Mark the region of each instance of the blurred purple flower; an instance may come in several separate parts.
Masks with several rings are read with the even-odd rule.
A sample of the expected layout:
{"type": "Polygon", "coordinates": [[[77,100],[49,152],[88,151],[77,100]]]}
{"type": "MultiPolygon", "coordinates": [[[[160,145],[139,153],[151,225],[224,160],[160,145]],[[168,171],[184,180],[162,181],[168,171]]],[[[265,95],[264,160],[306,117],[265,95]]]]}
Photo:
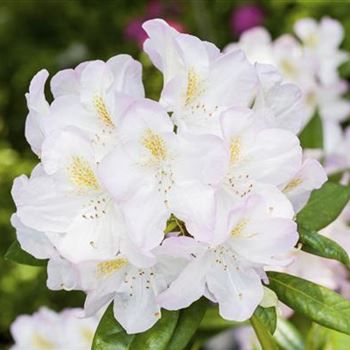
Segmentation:
{"type": "Polygon", "coordinates": [[[143,19],[134,19],[128,23],[124,30],[124,34],[125,38],[129,40],[136,41],[140,47],[143,43],[147,38],[147,34],[142,28],[143,19]]]}
{"type": "Polygon", "coordinates": [[[264,19],[264,13],[263,9],[259,6],[255,4],[249,4],[243,5],[238,7],[233,10],[230,21],[230,25],[232,30],[235,34],[239,35],[246,30],[250,29],[250,28],[258,26],[262,24],[264,19]]]}
{"type": "Polygon", "coordinates": [[[152,0],[154,1],[150,1],[146,6],[145,11],[145,16],[148,18],[154,18],[159,17],[166,12],[167,12],[164,4],[159,1],[155,0],[152,0]]]}
{"type": "Polygon", "coordinates": [[[146,20],[159,17],[166,19],[167,23],[178,31],[183,32],[184,28],[183,24],[175,20],[166,18],[168,15],[175,16],[179,12],[179,8],[176,6],[166,6],[161,2],[157,0],[153,0],[148,2],[145,8],[144,15],[134,19],[129,22],[124,29],[124,36],[127,40],[131,40],[136,42],[142,48],[143,42],[147,39],[147,35],[142,28],[142,23],[146,20]]]}

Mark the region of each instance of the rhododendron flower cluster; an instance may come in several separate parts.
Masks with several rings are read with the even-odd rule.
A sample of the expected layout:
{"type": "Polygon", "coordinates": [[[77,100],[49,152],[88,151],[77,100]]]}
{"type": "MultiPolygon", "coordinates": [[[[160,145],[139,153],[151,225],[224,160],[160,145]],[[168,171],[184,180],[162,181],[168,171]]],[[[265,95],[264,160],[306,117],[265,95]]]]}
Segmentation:
{"type": "Polygon", "coordinates": [[[48,259],[48,287],[52,289],[82,290],[86,293],[85,316],[93,315],[113,301],[114,316],[129,334],[146,331],[161,318],[162,309],[174,310],[186,307],[203,296],[218,304],[221,316],[227,319],[240,321],[249,319],[262,300],[264,292],[263,282],[268,283],[265,268],[286,266],[291,262],[290,255],[298,239],[295,214],[306,202],[312,190],[321,186],[326,180],[325,172],[315,159],[302,160],[302,152],[297,135],[303,123],[302,94],[296,86],[286,82],[273,66],[265,64],[251,64],[241,49],[224,53],[212,44],[187,34],[179,33],[161,19],[146,21],[143,26],[148,36],[143,48],[163,76],[164,84],[159,102],[145,98],[141,77],[141,65],[128,55],[117,55],[106,62],[98,61],[84,62],[75,68],[61,71],[51,79],[50,87],[54,98],[50,105],[45,98],[44,89],[48,74],[44,69],[32,79],[27,97],[29,112],[26,124],[26,137],[40,161],[29,178],[21,176],[15,180],[12,193],[17,209],[11,220],[22,248],[39,259],[48,259]]]}
{"type": "Polygon", "coordinates": [[[344,36],[344,30],[341,24],[337,21],[328,17],[324,17],[319,22],[310,18],[305,18],[296,22],[294,26],[295,35],[284,34],[273,41],[265,28],[257,27],[247,31],[242,34],[238,43],[232,43],[225,48],[225,52],[230,52],[242,48],[251,62],[267,63],[276,66],[287,81],[297,84],[302,90],[302,99],[301,110],[303,115],[302,122],[304,127],[318,111],[322,121],[323,127],[324,155],[327,156],[326,165],[329,171],[343,170],[349,167],[349,161],[347,155],[343,153],[346,148],[346,132],[343,132],[340,123],[344,121],[350,113],[350,102],[342,96],[348,91],[348,83],[340,78],[338,69],[341,64],[348,60],[348,54],[339,48],[344,36]]]}
{"type": "Polygon", "coordinates": [[[72,349],[87,350],[91,349],[92,341],[99,319],[98,317],[82,318],[82,309],[66,309],[57,313],[45,307],[42,307],[32,315],[22,315],[18,316],[11,326],[11,333],[15,343],[10,349],[13,350],[22,350],[61,349],[72,349]]]}

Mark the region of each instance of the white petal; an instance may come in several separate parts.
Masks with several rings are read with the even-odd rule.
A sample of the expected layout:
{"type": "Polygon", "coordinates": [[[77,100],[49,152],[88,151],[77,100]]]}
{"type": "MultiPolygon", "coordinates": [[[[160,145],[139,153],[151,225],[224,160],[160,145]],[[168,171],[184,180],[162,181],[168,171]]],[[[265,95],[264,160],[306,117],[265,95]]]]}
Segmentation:
{"type": "Polygon", "coordinates": [[[12,226],[16,228],[16,232],[17,238],[20,244],[22,249],[23,249],[38,259],[46,259],[56,255],[56,253],[52,243],[50,241],[44,232],[37,231],[30,228],[24,225],[20,220],[16,214],[12,214],[11,221],[12,226]]]}
{"type": "Polygon", "coordinates": [[[122,54],[124,55],[118,55],[113,57],[106,62],[109,68],[112,72],[114,76],[114,81],[112,89],[115,91],[122,91],[123,93],[131,95],[137,97],[144,97],[144,90],[142,82],[142,67],[140,63],[132,58],[131,56],[122,54]]]}
{"type": "Polygon", "coordinates": [[[133,282],[133,288],[130,292],[130,289],[122,284],[117,294],[114,299],[114,314],[119,323],[121,324],[128,334],[141,333],[152,327],[160,317],[160,307],[157,302],[155,292],[151,285],[148,289],[146,279],[137,275],[136,279],[133,282]]]}
{"type": "Polygon", "coordinates": [[[160,305],[166,309],[171,310],[176,310],[187,307],[204,295],[205,289],[205,280],[210,261],[206,255],[206,252],[200,256],[196,257],[181,273],[177,279],[172,283],[168,289],[159,295],[157,299],[160,305]]]}
{"type": "Polygon", "coordinates": [[[213,63],[210,72],[208,92],[206,94],[209,101],[211,101],[214,106],[248,106],[253,97],[253,93],[257,83],[257,77],[253,66],[248,61],[242,51],[234,51],[223,55],[214,62],[213,63]]]}
{"type": "Polygon", "coordinates": [[[189,232],[197,239],[206,242],[210,241],[212,239],[215,217],[215,204],[214,197],[215,193],[214,189],[209,186],[196,182],[192,182],[184,185],[174,187],[169,194],[169,207],[171,212],[182,221],[184,221],[189,232]]]}
{"type": "Polygon", "coordinates": [[[247,269],[239,265],[237,271],[236,266],[230,266],[226,271],[221,264],[215,264],[208,275],[207,280],[209,291],[213,294],[219,305],[219,312],[222,317],[226,319],[238,321],[244,321],[250,318],[263,297],[263,288],[259,277],[253,269],[247,269]]]}

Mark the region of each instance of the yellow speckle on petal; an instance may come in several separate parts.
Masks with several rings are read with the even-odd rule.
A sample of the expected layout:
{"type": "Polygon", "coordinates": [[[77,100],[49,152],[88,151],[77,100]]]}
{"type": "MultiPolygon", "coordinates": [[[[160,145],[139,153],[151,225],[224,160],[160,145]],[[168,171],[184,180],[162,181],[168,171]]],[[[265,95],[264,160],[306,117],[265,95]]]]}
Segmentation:
{"type": "Polygon", "coordinates": [[[81,332],[81,334],[86,343],[91,344],[94,336],[94,331],[91,329],[87,327],[82,327],[81,332]]]}
{"type": "Polygon", "coordinates": [[[307,36],[304,40],[304,42],[303,40],[305,46],[309,48],[315,48],[318,43],[318,38],[315,34],[311,34],[307,36]]]}
{"type": "Polygon", "coordinates": [[[51,350],[55,349],[55,347],[53,343],[46,339],[42,336],[40,334],[36,333],[35,335],[34,333],[32,340],[33,346],[35,349],[46,350],[51,350]]]}
{"type": "Polygon", "coordinates": [[[109,260],[104,262],[98,263],[97,268],[98,277],[99,276],[105,276],[110,274],[121,268],[127,264],[128,263],[127,259],[123,258],[116,258],[118,259],[109,260]]]}
{"type": "Polygon", "coordinates": [[[291,191],[300,185],[303,181],[303,179],[299,178],[295,178],[292,180],[284,187],[283,192],[286,193],[290,192],[291,191]]]}
{"type": "Polygon", "coordinates": [[[317,102],[317,96],[315,92],[316,91],[310,91],[305,94],[305,100],[306,104],[310,106],[314,106],[317,102]]]}
{"type": "Polygon", "coordinates": [[[235,165],[239,160],[240,156],[240,141],[237,139],[233,139],[230,145],[230,163],[231,165],[235,165]]]}
{"type": "Polygon", "coordinates": [[[83,157],[79,156],[73,156],[70,164],[67,169],[71,182],[81,189],[88,190],[98,190],[100,187],[97,179],[95,174],[88,161],[86,161],[83,157]]]}
{"type": "Polygon", "coordinates": [[[196,73],[193,68],[190,68],[187,75],[187,86],[185,96],[185,106],[191,105],[190,104],[194,101],[195,101],[197,97],[199,97],[202,92],[201,88],[200,87],[201,84],[199,76],[196,73]]]}
{"type": "Polygon", "coordinates": [[[114,128],[115,126],[110,115],[104,102],[101,96],[97,95],[95,95],[93,99],[93,102],[96,109],[98,115],[101,120],[107,127],[114,128]]]}
{"type": "Polygon", "coordinates": [[[240,220],[237,224],[231,231],[231,236],[235,237],[241,235],[242,231],[244,230],[248,223],[248,220],[244,219],[242,220],[240,220]]]}
{"type": "Polygon", "coordinates": [[[280,62],[280,68],[283,73],[287,76],[289,77],[294,76],[297,72],[297,71],[295,67],[292,62],[289,61],[291,60],[285,59],[280,62]]]}
{"type": "Polygon", "coordinates": [[[150,129],[146,129],[146,130],[141,140],[142,145],[147,149],[155,160],[160,161],[165,160],[168,156],[167,148],[166,147],[166,143],[162,137],[158,134],[154,132],[150,129]]]}

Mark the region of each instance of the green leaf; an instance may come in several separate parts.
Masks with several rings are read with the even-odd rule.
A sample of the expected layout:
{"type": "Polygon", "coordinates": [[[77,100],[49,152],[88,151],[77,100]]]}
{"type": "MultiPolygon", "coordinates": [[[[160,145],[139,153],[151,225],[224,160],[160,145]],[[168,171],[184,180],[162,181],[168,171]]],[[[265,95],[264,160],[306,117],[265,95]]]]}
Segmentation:
{"type": "Polygon", "coordinates": [[[299,137],[301,145],[304,148],[318,148],[322,149],[323,147],[323,130],[322,121],[318,113],[315,114],[315,115],[304,128],[299,137]]]}
{"type": "Polygon", "coordinates": [[[216,307],[208,307],[202,320],[200,324],[199,329],[202,331],[211,331],[215,330],[219,331],[223,330],[237,326],[241,326],[243,322],[229,321],[224,319],[219,315],[218,308],[216,307]]]}
{"type": "Polygon", "coordinates": [[[201,298],[189,307],[180,311],[180,315],[178,320],[177,325],[171,339],[168,345],[167,350],[180,350],[184,349],[191,339],[195,333],[199,326],[199,325],[203,318],[208,304],[207,300],[205,298],[201,298]]]}
{"type": "Polygon", "coordinates": [[[350,169],[345,169],[347,170],[343,170],[335,172],[331,174],[328,174],[328,179],[329,181],[339,183],[344,175],[345,172],[349,170],[350,170],[350,169]]]}
{"type": "Polygon", "coordinates": [[[314,323],[311,328],[310,332],[308,334],[306,343],[305,350],[326,350],[324,349],[330,350],[334,349],[335,350],[349,350],[350,336],[346,334],[342,333],[336,331],[319,325],[314,323]]]}
{"type": "Polygon", "coordinates": [[[304,345],[302,337],[298,331],[292,323],[282,318],[278,318],[277,323],[277,327],[275,332],[273,336],[280,348],[284,350],[304,350],[304,345]]]}
{"type": "Polygon", "coordinates": [[[349,201],[350,197],[350,186],[342,186],[342,185],[330,182],[326,182],[320,189],[313,191],[308,202],[302,210],[297,214],[297,222],[303,227],[307,229],[317,231],[323,228],[335,220],[349,201]]]}
{"type": "Polygon", "coordinates": [[[350,334],[350,302],[345,299],[338,294],[326,288],[298,277],[292,276],[284,273],[274,272],[268,272],[269,282],[269,288],[273,289],[280,300],[287,305],[299,313],[324,326],[345,333],[350,334]]]}
{"type": "Polygon", "coordinates": [[[160,320],[150,329],[146,332],[137,334],[132,341],[129,348],[131,350],[166,350],[169,342],[173,334],[176,327],[179,316],[179,311],[170,311],[162,310],[162,316],[160,320]]]}
{"type": "Polygon", "coordinates": [[[135,335],[128,335],[119,323],[115,320],[113,312],[113,303],[107,309],[102,318],[96,330],[94,337],[92,346],[92,350],[123,350],[128,349],[135,335]]]}
{"type": "Polygon", "coordinates": [[[127,334],[120,324],[115,320],[113,312],[113,305],[111,304],[107,309],[100,322],[95,333],[93,341],[92,350],[137,350],[141,349],[146,350],[165,350],[173,334],[178,321],[179,313],[178,311],[169,312],[171,311],[162,310],[162,317],[153,327],[145,332],[132,335],[127,334]]]}
{"type": "Polygon", "coordinates": [[[11,245],[8,249],[4,257],[6,260],[10,260],[17,263],[25,265],[36,266],[46,266],[47,264],[47,260],[41,259],[37,259],[22,249],[19,242],[16,239],[11,245]]]}
{"type": "Polygon", "coordinates": [[[323,327],[315,323],[313,323],[307,335],[306,343],[305,346],[305,350],[322,350],[326,348],[327,341],[328,337],[327,330],[328,328],[323,327]]]}
{"type": "Polygon", "coordinates": [[[250,320],[250,322],[253,327],[261,346],[263,350],[278,350],[278,347],[275,341],[270,333],[260,320],[256,315],[253,315],[250,320]]]}
{"type": "Polygon", "coordinates": [[[342,333],[329,329],[327,329],[328,336],[327,339],[327,345],[326,349],[347,350],[349,350],[350,338],[350,336],[346,334],[342,333]]]}
{"type": "Polygon", "coordinates": [[[264,308],[260,306],[258,306],[254,313],[254,315],[260,322],[270,333],[272,336],[275,331],[276,329],[277,320],[275,307],[264,308]]]}
{"type": "Polygon", "coordinates": [[[324,236],[317,233],[318,232],[308,230],[304,228],[299,225],[299,233],[300,241],[303,245],[302,250],[312,254],[316,255],[330,259],[336,260],[342,263],[349,268],[350,266],[350,262],[349,257],[347,253],[339,244],[332,240],[324,236]]]}

